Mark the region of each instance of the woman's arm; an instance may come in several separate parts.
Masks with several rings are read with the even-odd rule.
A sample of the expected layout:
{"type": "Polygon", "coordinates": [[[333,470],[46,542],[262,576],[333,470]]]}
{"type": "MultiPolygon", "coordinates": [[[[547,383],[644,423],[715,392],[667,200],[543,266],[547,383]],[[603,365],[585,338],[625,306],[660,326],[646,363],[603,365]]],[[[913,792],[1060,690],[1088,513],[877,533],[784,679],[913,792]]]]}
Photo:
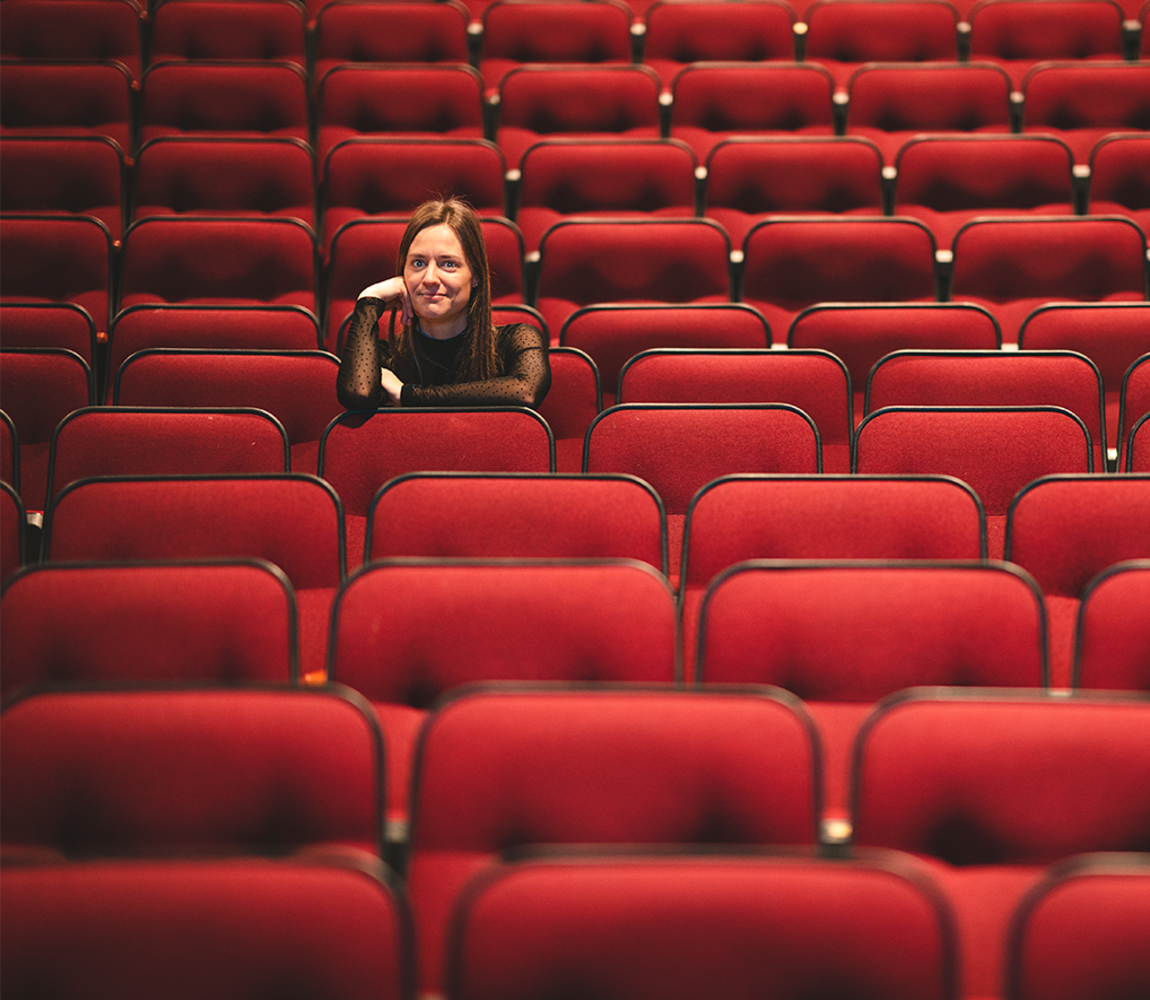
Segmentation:
{"type": "Polygon", "coordinates": [[[370,286],[361,292],[347,330],[337,381],[337,395],[340,402],[346,409],[367,409],[390,405],[392,401],[384,387],[382,380],[383,358],[376,328],[380,317],[389,303],[399,299],[402,311],[402,322],[409,322],[410,304],[402,278],[396,277],[370,286]]]}
{"type": "Polygon", "coordinates": [[[547,346],[541,332],[531,325],[521,324],[500,330],[499,351],[505,365],[505,374],[483,381],[435,386],[403,385],[400,400],[402,406],[437,406],[452,407],[515,406],[537,408],[547,395],[551,380],[547,346]]]}

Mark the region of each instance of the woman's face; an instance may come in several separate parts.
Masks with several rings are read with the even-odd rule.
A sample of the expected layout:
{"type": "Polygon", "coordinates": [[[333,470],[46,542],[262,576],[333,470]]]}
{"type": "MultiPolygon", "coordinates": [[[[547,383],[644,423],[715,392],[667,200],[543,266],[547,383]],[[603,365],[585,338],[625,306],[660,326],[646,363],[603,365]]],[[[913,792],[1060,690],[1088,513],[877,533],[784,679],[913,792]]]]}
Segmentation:
{"type": "Polygon", "coordinates": [[[417,233],[408,250],[403,276],[410,296],[414,313],[420,320],[424,332],[434,336],[449,337],[460,333],[467,325],[469,301],[475,278],[466,260],[459,238],[447,224],[441,224],[426,228],[417,233]]]}

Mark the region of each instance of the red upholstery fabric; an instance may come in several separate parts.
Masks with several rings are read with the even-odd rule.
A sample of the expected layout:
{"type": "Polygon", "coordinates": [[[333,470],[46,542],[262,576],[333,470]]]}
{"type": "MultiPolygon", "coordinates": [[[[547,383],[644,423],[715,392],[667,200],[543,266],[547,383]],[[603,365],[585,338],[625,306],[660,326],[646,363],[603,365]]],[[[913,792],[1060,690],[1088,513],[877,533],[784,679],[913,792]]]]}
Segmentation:
{"type": "Polygon", "coordinates": [[[1076,687],[1110,690],[1135,690],[1150,691],[1150,627],[1142,610],[1150,604],[1150,560],[1130,560],[1108,568],[1092,581],[1083,593],[1078,615],[1072,681],[1076,687]]]}
{"type": "Polygon", "coordinates": [[[1120,389],[1126,371],[1139,356],[1150,351],[1150,303],[1056,303],[1040,307],[1026,317],[1019,333],[1019,348],[1031,350],[1074,350],[1086,355],[1096,364],[1102,374],[1106,399],[1106,416],[1109,440],[1120,444],[1123,436],[1120,425],[1120,389]]]}
{"type": "Polygon", "coordinates": [[[803,309],[823,302],[933,302],[936,298],[934,240],[929,230],[917,220],[898,218],[820,218],[776,219],[757,224],[745,238],[741,299],[762,311],[774,330],[787,329],[803,309]]]}
{"type": "Polygon", "coordinates": [[[538,411],[552,430],[556,447],[556,469],[560,472],[580,472],[582,465],[582,450],[586,430],[602,408],[602,391],[599,372],[590,356],[576,348],[566,347],[550,347],[548,360],[551,373],[551,386],[538,411]]]}
{"type": "Polygon", "coordinates": [[[953,942],[948,911],[933,886],[904,865],[878,859],[838,864],[798,857],[668,858],[640,856],[636,858],[532,862],[494,867],[468,886],[450,938],[449,994],[462,1000],[517,1000],[561,993],[575,979],[596,995],[672,1000],[716,994],[739,1000],[765,996],[796,1000],[822,988],[837,994],[940,999],[953,995],[953,942]]]}
{"type": "Polygon", "coordinates": [[[1003,980],[1006,931],[1018,901],[1052,861],[1091,851],[1141,851],[1150,840],[1150,801],[1142,792],[1150,778],[1150,700],[1070,699],[971,693],[897,699],[877,711],[861,734],[856,754],[854,832],[859,845],[893,847],[933,859],[932,870],[956,911],[963,950],[964,996],[995,996],[1003,980]]]}
{"type": "Polygon", "coordinates": [[[983,0],[973,6],[969,14],[971,59],[996,63],[1003,66],[1011,75],[1015,89],[1020,89],[1026,73],[1040,62],[1058,60],[1110,59],[1119,61],[1123,56],[1123,13],[1119,4],[1105,0],[1055,0],[1055,6],[1037,8],[1018,0],[983,0]]]}
{"type": "Polygon", "coordinates": [[[55,302],[29,302],[21,304],[0,303],[0,321],[3,331],[3,344],[4,348],[62,349],[74,352],[91,365],[96,355],[96,328],[92,318],[84,308],[73,303],[55,302]]]}
{"type": "MultiPolygon", "coordinates": [[[[391,139],[375,137],[356,137],[341,142],[330,151],[323,166],[323,235],[320,243],[327,255],[332,239],[342,226],[354,219],[379,216],[406,221],[416,206],[431,198],[452,195],[463,198],[483,216],[507,216],[504,195],[505,160],[500,149],[484,139],[391,139]]],[[[355,1],[338,7],[372,6],[355,1]]],[[[401,3],[385,3],[386,7],[406,6],[401,3]]]]}
{"type": "Polygon", "coordinates": [[[392,479],[379,494],[371,510],[366,560],[401,557],[442,558],[633,559],[647,564],[660,573],[666,573],[666,541],[662,505],[650,486],[632,477],[612,475],[417,473],[392,479]]]}
{"type": "MultiPolygon", "coordinates": [[[[6,214],[72,214],[94,216],[106,226],[115,245],[122,237],[125,202],[123,191],[124,152],[109,138],[95,135],[74,137],[56,136],[6,136],[0,148],[0,167],[5,181],[0,192],[0,211],[6,214]]],[[[84,0],[84,6],[94,6],[106,0],[84,0]]],[[[15,5],[44,7],[18,0],[15,5]]],[[[62,7],[70,6],[69,0],[63,0],[62,7]]],[[[5,14],[9,8],[0,8],[5,14]]]]}
{"type": "Polygon", "coordinates": [[[469,60],[467,27],[470,16],[467,8],[456,0],[440,0],[435,8],[429,8],[423,2],[372,2],[336,0],[322,5],[314,17],[315,50],[313,79],[319,82],[329,70],[342,63],[445,63],[466,64],[469,60]]]}
{"type": "Polygon", "coordinates": [[[1150,472],[1150,422],[1147,418],[1150,414],[1140,417],[1138,422],[1131,430],[1126,449],[1124,467],[1126,472],[1138,472],[1143,473],[1150,472]]]}
{"type": "Polygon", "coordinates": [[[1073,155],[1068,146],[1051,136],[964,135],[911,138],[897,153],[894,213],[918,218],[930,228],[940,248],[950,249],[961,226],[977,217],[992,215],[1072,215],[1075,211],[1073,155]]]}
{"type": "Polygon", "coordinates": [[[1034,482],[1015,499],[1008,513],[1005,556],[1033,574],[1044,592],[1048,613],[1048,624],[1053,683],[1058,686],[1068,685],[1075,623],[1079,605],[1090,581],[1106,568],[1124,560],[1150,557],[1150,475],[1119,476],[1054,476],[1034,482]]]}
{"type": "Polygon", "coordinates": [[[856,423],[864,416],[865,389],[871,368],[886,354],[902,349],[995,350],[1001,346],[1001,335],[996,321],[986,309],[963,303],[894,303],[872,304],[818,304],[802,311],[791,323],[787,338],[789,348],[821,348],[832,352],[844,362],[851,377],[856,423]]]}
{"type": "Polygon", "coordinates": [[[5,588],[2,601],[5,624],[0,643],[4,663],[2,692],[5,699],[24,685],[43,683],[98,682],[121,680],[230,682],[259,680],[289,682],[297,675],[295,603],[290,584],[280,571],[266,563],[237,561],[227,564],[179,564],[89,565],[46,563],[30,569],[5,588]]]}
{"type": "Polygon", "coordinates": [[[0,34],[3,38],[0,50],[4,59],[61,60],[114,62],[123,65],[136,81],[141,77],[143,17],[141,6],[134,0],[65,0],[48,6],[31,0],[6,0],[7,5],[0,10],[0,34]]]}
{"type": "Polygon", "coordinates": [[[440,987],[449,913],[469,878],[501,852],[521,845],[562,844],[809,844],[813,841],[818,800],[815,738],[797,703],[764,696],[665,692],[641,688],[628,690],[489,692],[450,700],[432,713],[420,736],[408,888],[415,918],[420,987],[428,991],[440,987]]]}
{"type": "Polygon", "coordinates": [[[559,222],[544,235],[541,242],[538,286],[535,304],[553,331],[561,330],[564,321],[581,307],[598,303],[645,302],[681,303],[729,301],[731,292],[729,267],[730,243],[726,233],[713,221],[702,219],[666,219],[621,220],[570,219],[559,222]]]}
{"type": "Polygon", "coordinates": [[[281,423],[290,443],[292,471],[314,473],[317,468],[319,443],[328,424],[343,411],[334,391],[338,363],[332,355],[316,351],[285,352],[199,351],[154,350],[135,356],[122,370],[116,386],[116,403],[121,406],[144,406],[255,407],[269,412],[281,423]]]}
{"type": "MultiPolygon", "coordinates": [[[[690,148],[677,141],[657,139],[585,140],[545,139],[527,148],[521,160],[515,219],[523,234],[527,253],[535,252],[546,230],[561,220],[574,217],[621,218],[669,217],[688,218],[694,217],[697,160],[690,148]]],[[[555,6],[554,0],[545,0],[539,6],[555,6]]]]}
{"type": "Polygon", "coordinates": [[[1028,896],[1019,909],[1012,928],[1006,995],[1012,1000],[1029,1000],[1040,997],[1050,1000],[1082,1000],[1095,994],[1136,996],[1150,987],[1150,977],[1144,963],[1144,943],[1150,933],[1150,869],[1146,853],[1085,859],[1057,866],[1028,896]]]}
{"type": "Polygon", "coordinates": [[[405,906],[379,870],[332,863],[249,860],[180,862],[139,860],[5,868],[0,879],[8,915],[3,928],[5,993],[20,995],[46,990],[63,995],[89,992],[97,982],[124,1000],[137,1000],[162,995],[178,1000],[209,995],[224,1000],[242,1000],[251,990],[320,995],[335,1000],[402,1000],[410,994],[405,906]]]}
{"type": "Polygon", "coordinates": [[[120,306],[148,303],[227,304],[246,305],[296,305],[317,313],[315,237],[310,228],[291,218],[218,218],[151,216],[132,224],[125,241],[122,265],[120,306]]]}
{"type": "Polygon", "coordinates": [[[6,60],[0,66],[0,134],[5,140],[14,135],[50,136],[97,135],[112,139],[125,155],[130,155],[133,140],[132,77],[127,67],[117,62],[85,62],[65,63],[25,60],[6,60]]]}
{"type": "Polygon", "coordinates": [[[467,65],[439,64],[341,64],[327,73],[319,82],[314,101],[317,132],[316,152],[318,163],[325,164],[328,153],[339,143],[347,139],[377,134],[395,137],[484,138],[482,82],[477,70],[467,65]]]}
{"type": "Polygon", "coordinates": [[[1063,407],[1081,418],[1090,434],[1094,450],[1094,469],[1101,472],[1105,467],[1107,438],[1104,425],[1102,379],[1094,364],[1077,353],[1048,351],[1034,352],[936,352],[902,351],[885,357],[875,365],[867,381],[867,413],[889,406],[947,406],[951,405],[1012,406],[1050,405],[1063,407]]]}
{"type": "Polygon", "coordinates": [[[1074,151],[1077,163],[1089,163],[1090,153],[1101,138],[1109,133],[1144,130],[1150,120],[1150,65],[1143,63],[1082,61],[1035,66],[1023,79],[1023,131],[1055,134],[1064,139],[1074,151]]]}
{"type": "Polygon", "coordinates": [[[721,141],[711,150],[707,163],[704,214],[723,225],[735,246],[741,247],[753,225],[774,215],[883,215],[882,157],[874,143],[854,137],[808,137],[796,138],[734,138],[721,141]]]}
{"type": "Polygon", "coordinates": [[[905,407],[890,408],[867,415],[856,432],[854,466],[856,472],[887,474],[923,473],[952,475],[969,484],[979,496],[987,517],[988,551],[992,559],[1001,557],[1008,509],[1019,491],[1038,477],[1055,473],[1092,473],[1092,445],[1085,425],[1069,411],[1058,407],[905,407]]]}
{"type": "Polygon", "coordinates": [[[957,301],[972,301],[991,310],[1000,321],[1006,342],[1013,341],[1025,317],[1039,306],[1052,302],[1144,301],[1146,297],[1146,236],[1130,220],[1119,217],[1039,217],[1027,219],[986,219],[969,222],[955,237],[951,297],[957,301]]]}
{"type": "Polygon", "coordinates": [[[898,0],[880,5],[854,0],[822,0],[808,5],[804,15],[807,31],[805,38],[805,58],[825,66],[834,74],[838,88],[845,90],[851,73],[865,63],[878,62],[891,63],[956,62],[958,58],[958,12],[951,4],[932,0],[898,0]]]}
{"type": "Polygon", "coordinates": [[[0,481],[9,484],[18,494],[20,482],[19,455],[19,442],[13,421],[5,411],[0,410],[0,481]]]}
{"type": "Polygon", "coordinates": [[[632,16],[629,8],[618,0],[600,0],[592,5],[577,0],[548,0],[544,2],[495,0],[485,6],[482,16],[483,27],[479,66],[488,95],[498,94],[500,82],[512,70],[527,64],[547,64],[626,65],[632,63],[631,26],[632,16]]]}
{"type": "Polygon", "coordinates": [[[643,61],[659,74],[665,92],[670,92],[675,75],[694,62],[733,62],[792,61],[795,57],[793,26],[796,16],[790,4],[771,0],[742,0],[738,6],[716,6],[704,0],[663,1],[650,4],[644,15],[643,61]]]}
{"type": "Polygon", "coordinates": [[[661,134],[659,95],[661,83],[652,69],[642,65],[614,65],[606,64],[579,66],[528,64],[508,71],[498,83],[498,120],[495,137],[511,168],[517,168],[525,149],[547,136],[658,138],[661,134]]]}
{"type": "Polygon", "coordinates": [[[697,494],[688,511],[683,532],[680,588],[681,619],[686,676],[692,676],[699,612],[705,589],[718,574],[741,560],[758,559],[981,559],[986,555],[986,525],[981,503],[966,484],[941,476],[883,477],[829,474],[817,476],[734,476],[722,478],[697,494]]]}
{"type": "Polygon", "coordinates": [[[764,349],[755,351],[663,349],[644,352],[629,361],[620,378],[619,403],[788,403],[806,412],[818,429],[825,471],[838,473],[849,472],[853,423],[850,381],[842,362],[828,352],[814,350],[778,352],[764,349]]]}
{"type": "Polygon", "coordinates": [[[344,531],[340,500],[327,484],[310,475],[294,473],[284,475],[188,477],[94,480],[62,492],[45,517],[44,556],[54,560],[187,559],[246,556],[266,559],[284,570],[297,595],[301,674],[322,672],[332,599],[345,574],[344,531]]]}
{"type": "Polygon", "coordinates": [[[303,4],[294,0],[271,2],[264,0],[197,0],[196,4],[153,0],[150,32],[149,59],[151,63],[179,60],[263,60],[288,61],[306,69],[305,38],[306,13],[303,4]]]}
{"type": "Polygon", "coordinates": [[[907,140],[920,133],[1007,133],[1011,131],[1010,78],[1001,67],[988,63],[936,63],[919,64],[882,64],[861,66],[849,78],[846,134],[868,137],[882,149],[886,164],[894,165],[898,151],[907,140]]]}
{"type": "Polygon", "coordinates": [[[388,821],[405,825],[409,814],[409,785],[416,731],[438,697],[469,684],[487,681],[566,682],[642,682],[672,685],[677,673],[677,612],[666,578],[635,562],[454,562],[379,562],[355,577],[341,593],[334,608],[329,678],[358,690],[372,702],[388,741],[388,821]]]}
{"type": "Polygon", "coordinates": [[[701,162],[705,162],[714,146],[731,136],[834,135],[833,79],[825,68],[814,64],[773,64],[703,63],[688,65],[675,76],[672,85],[670,136],[682,140],[692,147],[701,162]]]}
{"type": "Polygon", "coordinates": [[[245,474],[287,472],[289,461],[288,438],[282,425],[272,414],[252,408],[139,408],[98,406],[74,411],[62,420],[53,435],[49,457],[47,496],[49,503],[69,483],[92,476],[117,475],[167,475],[225,473],[245,474]]]}
{"type": "MultiPolygon", "coordinates": [[[[286,138],[210,139],[169,136],[150,141],[137,156],[133,218],[138,219],[151,215],[280,216],[295,218],[316,229],[313,157],[309,146],[299,140],[286,138]]],[[[192,6],[178,0],[163,6],[192,6]]],[[[263,0],[257,6],[276,6],[263,0]]]]}
{"type": "Polygon", "coordinates": [[[586,351],[594,360],[600,372],[605,408],[615,404],[619,376],[627,361],[644,351],[659,348],[702,349],[718,348],[755,350],[772,346],[772,333],[763,316],[750,306],[735,303],[683,304],[638,304],[618,303],[585,306],[569,316],[560,331],[560,343],[586,351]]]}
{"type": "MultiPolygon", "coordinates": [[[[83,216],[17,215],[3,217],[0,238],[0,294],[6,305],[36,302],[70,303],[86,310],[99,333],[107,331],[112,297],[112,236],[107,227],[96,219],[83,216]]],[[[91,363],[91,356],[80,355],[91,363]]]]}
{"type": "Polygon", "coordinates": [[[1150,227],[1150,151],[1150,136],[1139,134],[1106,135],[1091,152],[1088,209],[1089,214],[1115,214],[1129,216],[1146,232],[1150,227]]]}
{"type": "Polygon", "coordinates": [[[382,740],[369,706],[351,691],[241,688],[58,691],[15,701],[3,713],[2,847],[8,859],[43,859],[204,854],[282,856],[330,845],[379,855],[382,801],[382,740]]]}
{"type": "Polygon", "coordinates": [[[311,311],[298,306],[202,306],[175,304],[144,304],[124,309],[115,316],[110,333],[107,398],[114,396],[116,378],[125,361],[138,351],[153,349],[203,350],[214,349],[243,350],[311,351],[315,349],[319,336],[316,316],[311,311]]]}
{"type": "Polygon", "coordinates": [[[139,134],[141,143],[163,135],[220,135],[232,137],[267,137],[284,136],[308,142],[310,137],[307,83],[303,69],[296,63],[284,60],[212,61],[155,62],[144,75],[139,114],[139,134]]]}
{"type": "Polygon", "coordinates": [[[50,447],[55,429],[68,413],[94,403],[91,370],[77,354],[61,349],[5,350],[0,359],[0,394],[5,412],[12,421],[19,450],[17,459],[20,476],[21,499],[29,511],[44,511],[50,447]]]}
{"type": "Polygon", "coordinates": [[[1007,566],[933,562],[865,564],[774,562],[747,563],[718,576],[709,587],[700,612],[696,678],[699,683],[774,684],[800,696],[818,725],[824,749],[825,808],[830,819],[845,817],[851,745],[868,706],[903,688],[927,685],[1023,687],[1041,688],[1046,682],[1045,627],[1041,592],[1029,577],[1007,566]]]}

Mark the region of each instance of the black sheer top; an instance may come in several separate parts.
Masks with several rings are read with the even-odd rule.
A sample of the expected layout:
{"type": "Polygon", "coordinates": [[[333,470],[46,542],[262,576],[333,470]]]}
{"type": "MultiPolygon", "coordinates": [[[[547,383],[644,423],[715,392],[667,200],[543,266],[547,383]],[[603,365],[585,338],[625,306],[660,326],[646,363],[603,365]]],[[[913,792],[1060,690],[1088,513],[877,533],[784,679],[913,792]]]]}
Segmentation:
{"type": "MultiPolygon", "coordinates": [[[[401,407],[438,406],[474,407],[510,405],[537,408],[548,392],[551,380],[547,347],[542,332],[529,324],[512,324],[496,327],[496,348],[501,374],[485,381],[455,382],[469,333],[447,340],[436,340],[414,331],[413,339],[420,384],[406,381],[401,392],[401,407]]],[[[390,406],[390,399],[381,386],[380,369],[391,367],[388,341],[379,339],[377,325],[386,305],[380,298],[359,298],[348,328],[337,378],[337,395],[345,409],[366,409],[390,406]]]]}

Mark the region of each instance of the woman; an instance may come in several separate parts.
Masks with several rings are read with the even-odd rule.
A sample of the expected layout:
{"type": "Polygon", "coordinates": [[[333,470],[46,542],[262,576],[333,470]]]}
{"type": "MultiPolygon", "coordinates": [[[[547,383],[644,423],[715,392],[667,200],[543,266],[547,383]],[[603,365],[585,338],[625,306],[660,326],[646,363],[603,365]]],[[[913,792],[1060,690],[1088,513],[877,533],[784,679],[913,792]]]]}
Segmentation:
{"type": "Polygon", "coordinates": [[[388,406],[477,406],[506,405],[538,407],[551,385],[546,343],[540,331],[527,323],[493,327],[487,254],[479,219],[468,205],[456,199],[428,201],[414,211],[399,246],[400,275],[369,286],[360,293],[348,330],[337,380],[338,399],[347,410],[388,406]],[[389,336],[382,341],[376,332],[379,319],[387,307],[393,307],[389,336]],[[394,307],[400,309],[401,321],[398,334],[395,330],[394,307]]]}

